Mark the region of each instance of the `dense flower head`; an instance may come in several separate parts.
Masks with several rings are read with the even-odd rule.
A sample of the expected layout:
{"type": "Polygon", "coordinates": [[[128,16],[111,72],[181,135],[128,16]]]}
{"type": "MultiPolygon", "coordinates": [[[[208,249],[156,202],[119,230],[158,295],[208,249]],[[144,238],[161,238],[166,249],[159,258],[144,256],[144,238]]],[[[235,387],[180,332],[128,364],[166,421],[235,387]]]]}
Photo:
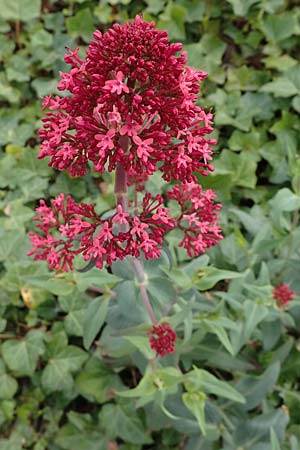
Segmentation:
{"type": "Polygon", "coordinates": [[[170,354],[174,353],[175,349],[175,342],[177,338],[176,332],[172,328],[169,323],[165,322],[164,323],[155,325],[148,331],[150,346],[159,356],[164,357],[169,353],[170,354]]]}
{"type": "Polygon", "coordinates": [[[296,293],[294,290],[290,289],[289,285],[287,283],[283,283],[281,284],[277,284],[275,288],[272,290],[273,296],[273,298],[276,302],[278,306],[284,309],[285,309],[288,303],[294,300],[295,295],[296,293]]]}
{"type": "Polygon", "coordinates": [[[142,252],[146,259],[159,257],[161,250],[164,234],[174,227],[174,220],[170,216],[167,209],[162,206],[163,200],[160,194],[153,198],[147,193],[143,199],[141,211],[137,214],[131,215],[123,210],[122,206],[118,205],[114,214],[107,218],[103,219],[97,215],[93,206],[82,203],[77,204],[70,196],[65,197],[63,193],[51,201],[51,206],[47,206],[44,200],[40,200],[40,205],[36,210],[37,214],[35,218],[40,234],[30,232],[30,239],[33,249],[28,254],[33,256],[35,260],[46,260],[51,269],[73,270],[73,260],[76,255],[82,254],[85,261],[93,261],[97,268],[102,268],[105,262],[110,265],[117,259],[124,259],[128,254],[138,258],[142,252]]]}
{"type": "Polygon", "coordinates": [[[218,224],[219,217],[217,211],[221,209],[221,204],[213,203],[216,196],[215,191],[209,190],[204,191],[199,184],[193,182],[189,183],[176,185],[166,194],[170,200],[175,200],[179,204],[181,211],[180,215],[176,220],[176,227],[180,229],[185,235],[179,245],[185,248],[190,258],[198,255],[204,253],[206,249],[214,245],[222,238],[221,229],[218,224]]]}
{"type": "Polygon", "coordinates": [[[167,181],[173,179],[187,182],[196,181],[195,173],[206,174],[213,169],[210,163],[212,156],[211,145],[215,145],[215,140],[205,137],[212,132],[212,114],[203,110],[195,104],[199,90],[199,84],[207,74],[186,65],[187,58],[185,52],[180,53],[183,44],[169,42],[166,31],[160,31],[154,28],[154,23],[147,23],[138,15],[134,21],[122,25],[116,24],[103,35],[98,30],[94,34],[94,39],[89,46],[84,61],[78,55],[78,49],[67,54],[64,61],[72,67],[68,73],[61,73],[61,78],[58,88],[62,91],[67,90],[71,95],[62,98],[58,96],[45,98],[43,105],[48,111],[43,119],[43,128],[39,131],[42,142],[39,158],[50,157],[50,165],[60,170],[68,169],[73,176],[81,176],[85,174],[88,161],[93,163],[96,172],[113,171],[118,161],[131,176],[150,175],[159,169],[167,181]]]}

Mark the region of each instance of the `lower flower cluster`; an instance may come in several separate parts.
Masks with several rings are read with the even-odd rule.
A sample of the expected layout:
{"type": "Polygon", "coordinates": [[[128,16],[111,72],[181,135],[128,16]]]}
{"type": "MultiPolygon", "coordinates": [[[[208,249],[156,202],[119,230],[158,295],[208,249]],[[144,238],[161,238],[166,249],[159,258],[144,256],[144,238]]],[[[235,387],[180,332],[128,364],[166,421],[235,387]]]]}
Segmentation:
{"type": "Polygon", "coordinates": [[[222,205],[214,204],[215,193],[211,190],[203,191],[200,185],[193,182],[182,185],[176,185],[167,193],[167,197],[178,202],[181,211],[178,217],[172,219],[169,212],[163,205],[163,197],[157,194],[153,199],[150,193],[145,194],[141,206],[141,211],[137,212],[135,207],[133,215],[123,209],[119,203],[115,212],[108,218],[102,219],[96,212],[93,206],[83,203],[78,204],[69,196],[60,195],[51,201],[51,206],[47,206],[44,200],[40,200],[40,205],[36,210],[37,214],[35,218],[40,234],[30,232],[30,239],[33,249],[28,254],[33,256],[35,260],[46,260],[51,269],[68,271],[73,269],[73,260],[76,255],[82,254],[85,261],[93,261],[96,266],[101,269],[106,262],[109,266],[114,261],[118,259],[122,260],[128,255],[139,257],[142,253],[146,259],[160,257],[164,235],[173,228],[177,227],[185,234],[179,245],[184,247],[191,257],[204,253],[205,249],[215,244],[221,238],[221,230],[217,223],[218,217],[217,212],[222,205]]]}
{"type": "Polygon", "coordinates": [[[34,220],[38,223],[37,227],[42,234],[30,233],[30,239],[33,249],[27,254],[33,256],[35,260],[46,260],[52,269],[68,271],[73,269],[73,260],[76,255],[82,254],[85,261],[93,261],[97,267],[101,269],[105,262],[110,266],[114,260],[121,259],[128,255],[139,257],[142,252],[146,259],[159,257],[164,234],[174,227],[174,220],[170,217],[167,209],[162,206],[163,200],[159,194],[153,199],[149,193],[144,196],[141,213],[132,216],[127,212],[123,211],[122,206],[118,205],[115,213],[108,218],[102,219],[97,214],[93,206],[82,203],[77,204],[69,195],[65,198],[64,194],[61,194],[51,202],[51,206],[47,206],[42,199],[40,205],[36,210],[37,216],[34,220]]]}

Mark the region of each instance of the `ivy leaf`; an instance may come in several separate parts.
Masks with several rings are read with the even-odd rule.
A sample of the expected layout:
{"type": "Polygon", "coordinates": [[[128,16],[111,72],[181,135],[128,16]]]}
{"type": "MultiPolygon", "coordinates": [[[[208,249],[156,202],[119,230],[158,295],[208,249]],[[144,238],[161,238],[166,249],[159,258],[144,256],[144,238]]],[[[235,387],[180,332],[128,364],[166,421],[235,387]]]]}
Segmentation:
{"type": "Polygon", "coordinates": [[[7,340],[2,346],[2,356],[9,369],[16,373],[17,376],[28,375],[30,376],[34,373],[38,359],[45,351],[45,347],[43,342],[44,338],[44,333],[37,331],[30,331],[23,340],[7,340]]]}
{"type": "Polygon", "coordinates": [[[268,40],[274,42],[279,42],[295,34],[299,34],[299,27],[298,23],[297,18],[292,11],[290,11],[285,13],[284,12],[278,15],[267,15],[261,26],[264,33],[268,40]]]}
{"type": "Polygon", "coordinates": [[[2,373],[0,376],[0,399],[6,400],[10,399],[14,396],[17,391],[18,387],[18,383],[17,382],[13,377],[6,373],[2,373]]]}
{"type": "Polygon", "coordinates": [[[110,404],[105,404],[101,410],[99,418],[101,422],[109,432],[111,439],[118,437],[129,443],[136,444],[148,444],[152,443],[152,439],[147,435],[141,420],[129,406],[125,406],[110,404]]]}
{"type": "Polygon", "coordinates": [[[72,37],[82,37],[87,43],[91,40],[93,32],[95,28],[93,20],[93,17],[89,8],[84,9],[80,10],[72,17],[66,19],[66,24],[68,32],[72,37]]]}
{"type": "Polygon", "coordinates": [[[253,5],[259,2],[261,0],[227,0],[227,2],[231,4],[233,8],[234,14],[236,14],[238,16],[245,17],[247,14],[252,5],[253,5]]]}
{"type": "Polygon", "coordinates": [[[0,17],[6,20],[18,21],[22,21],[26,22],[31,20],[37,17],[39,17],[40,13],[41,5],[41,0],[14,0],[12,1],[0,0],[0,17]]]}
{"type": "Polygon", "coordinates": [[[67,390],[71,388],[73,384],[73,380],[71,373],[78,371],[87,358],[88,354],[78,347],[71,345],[69,345],[49,359],[48,363],[43,372],[42,379],[42,386],[49,392],[67,390]]]}
{"type": "Polygon", "coordinates": [[[103,436],[103,432],[95,429],[89,426],[82,426],[78,428],[74,425],[70,423],[59,429],[58,433],[55,437],[55,442],[61,449],[66,450],[88,450],[107,450],[107,446],[103,436]]]}
{"type": "Polygon", "coordinates": [[[287,97],[287,98],[295,95],[299,93],[299,89],[295,86],[293,82],[286,77],[278,77],[277,79],[266,84],[260,89],[262,90],[260,91],[273,93],[276,97],[287,97]]]}
{"type": "Polygon", "coordinates": [[[118,376],[101,361],[96,357],[92,357],[81,370],[77,376],[75,382],[76,389],[81,395],[91,401],[95,401],[99,403],[103,403],[113,397],[116,390],[120,390],[122,388],[122,384],[118,376]]]}

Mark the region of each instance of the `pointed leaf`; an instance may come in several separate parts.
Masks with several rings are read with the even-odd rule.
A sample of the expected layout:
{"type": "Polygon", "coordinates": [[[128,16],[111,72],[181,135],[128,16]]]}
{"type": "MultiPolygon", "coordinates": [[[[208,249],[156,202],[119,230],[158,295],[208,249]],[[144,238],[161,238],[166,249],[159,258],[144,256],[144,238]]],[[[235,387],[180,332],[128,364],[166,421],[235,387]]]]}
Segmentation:
{"type": "Polygon", "coordinates": [[[97,297],[90,303],[86,311],[84,319],[83,330],[83,337],[84,347],[88,350],[104,323],[107,314],[109,302],[110,298],[97,297]]]}
{"type": "Polygon", "coordinates": [[[206,396],[204,393],[200,392],[187,392],[182,395],[182,397],[183,401],[186,406],[193,414],[196,418],[200,429],[203,435],[205,436],[206,435],[205,412],[205,404],[206,396]]]}

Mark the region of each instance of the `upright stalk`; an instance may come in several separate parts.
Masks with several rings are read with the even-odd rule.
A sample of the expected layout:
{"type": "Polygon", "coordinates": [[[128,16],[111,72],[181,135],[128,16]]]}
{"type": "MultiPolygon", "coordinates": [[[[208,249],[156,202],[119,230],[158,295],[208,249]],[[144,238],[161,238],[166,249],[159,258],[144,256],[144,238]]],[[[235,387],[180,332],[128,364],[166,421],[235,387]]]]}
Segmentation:
{"type": "MultiPolygon", "coordinates": [[[[129,261],[132,266],[137,279],[142,299],[150,319],[153,325],[157,323],[149,298],[146,287],[147,281],[142,263],[138,258],[130,257],[129,261]]],[[[127,173],[122,164],[118,162],[116,167],[115,182],[114,190],[116,205],[121,205],[124,212],[128,212],[128,198],[127,173]]],[[[125,151],[128,149],[128,138],[124,136],[120,142],[121,145],[125,151]]],[[[120,227],[120,232],[128,232],[128,225],[123,223],[120,227]]]]}
{"type": "Polygon", "coordinates": [[[124,212],[128,212],[128,196],[127,177],[127,173],[122,164],[118,162],[116,168],[115,184],[114,188],[114,192],[116,201],[116,205],[121,205],[124,212]]]}

